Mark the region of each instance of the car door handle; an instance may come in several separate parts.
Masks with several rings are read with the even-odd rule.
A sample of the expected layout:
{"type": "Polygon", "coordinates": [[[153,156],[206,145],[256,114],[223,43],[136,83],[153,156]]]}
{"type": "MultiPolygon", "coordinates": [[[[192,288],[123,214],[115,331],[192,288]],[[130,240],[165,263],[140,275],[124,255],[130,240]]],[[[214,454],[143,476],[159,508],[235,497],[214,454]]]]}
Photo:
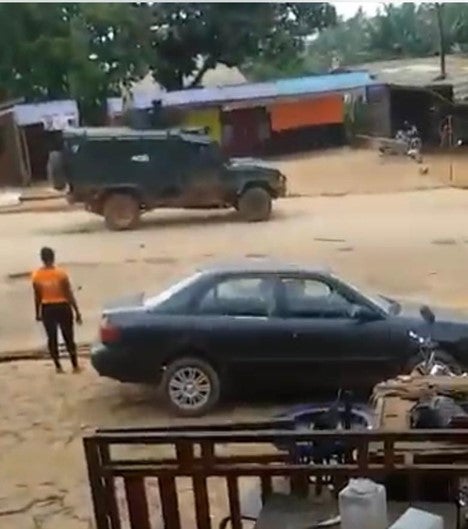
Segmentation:
{"type": "Polygon", "coordinates": [[[295,331],[292,335],[293,339],[297,339],[299,336],[300,335],[296,332],[295,331]]]}

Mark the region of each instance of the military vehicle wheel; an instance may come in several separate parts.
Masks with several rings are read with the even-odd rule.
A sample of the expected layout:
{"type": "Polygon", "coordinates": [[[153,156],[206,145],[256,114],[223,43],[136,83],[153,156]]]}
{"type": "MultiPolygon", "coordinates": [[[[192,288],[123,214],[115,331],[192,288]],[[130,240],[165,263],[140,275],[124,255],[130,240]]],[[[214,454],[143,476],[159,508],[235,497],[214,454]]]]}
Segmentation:
{"type": "Polygon", "coordinates": [[[106,197],[103,208],[103,213],[107,228],[113,231],[120,231],[134,229],[139,223],[141,213],[139,201],[133,195],[126,193],[114,193],[106,197]]]}
{"type": "Polygon", "coordinates": [[[47,175],[49,183],[55,190],[59,191],[63,191],[67,184],[65,175],[64,166],[63,156],[61,152],[57,151],[51,151],[48,158],[47,167],[47,175]]]}
{"type": "Polygon", "coordinates": [[[238,202],[237,209],[243,219],[249,222],[256,222],[268,220],[270,218],[272,209],[272,199],[268,191],[260,187],[254,187],[246,190],[240,197],[238,202]]]}

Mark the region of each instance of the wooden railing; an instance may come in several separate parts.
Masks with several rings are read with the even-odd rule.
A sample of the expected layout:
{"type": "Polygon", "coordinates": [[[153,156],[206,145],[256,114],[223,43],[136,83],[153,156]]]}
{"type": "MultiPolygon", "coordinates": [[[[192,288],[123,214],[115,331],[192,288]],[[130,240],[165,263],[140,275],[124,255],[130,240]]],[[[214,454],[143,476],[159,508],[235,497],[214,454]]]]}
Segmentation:
{"type": "Polygon", "coordinates": [[[468,430],[418,430],[402,432],[376,431],[326,431],[299,432],[269,429],[269,423],[261,425],[205,426],[197,428],[100,430],[84,439],[84,444],[97,529],[151,529],[151,520],[157,514],[165,529],[181,529],[180,494],[178,484],[181,478],[190,480],[190,488],[193,493],[193,526],[199,529],[211,529],[209,478],[222,479],[226,490],[226,500],[233,529],[241,529],[240,478],[248,477],[256,479],[260,485],[262,498],[266,498],[274,490],[274,478],[279,476],[288,478],[292,492],[302,495],[310,486],[311,477],[317,486],[325,477],[341,484],[350,477],[368,477],[382,481],[400,476],[408,477],[412,493],[418,490],[418,484],[430,477],[440,479],[440,483],[453,483],[468,474],[468,430]],[[321,462],[304,461],[297,457],[296,449],[300,443],[322,443],[339,442],[348,447],[347,456],[336,461],[331,465],[321,462]],[[157,481],[160,498],[149,497],[147,483],[149,479],[157,481]],[[152,453],[129,457],[137,446],[152,453]],[[437,451],[426,451],[428,446],[438,447],[442,457],[436,457],[437,451]],[[273,445],[291,448],[285,451],[275,449],[273,445]],[[452,455],[452,447],[457,447],[456,455],[452,455]]]}

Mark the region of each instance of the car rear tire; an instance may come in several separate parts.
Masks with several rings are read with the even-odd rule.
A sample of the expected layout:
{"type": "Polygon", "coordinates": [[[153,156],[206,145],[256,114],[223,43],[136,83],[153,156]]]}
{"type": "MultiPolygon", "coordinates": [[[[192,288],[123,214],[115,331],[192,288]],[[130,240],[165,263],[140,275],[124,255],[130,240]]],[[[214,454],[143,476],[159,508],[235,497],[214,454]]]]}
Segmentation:
{"type": "Polygon", "coordinates": [[[246,190],[240,197],[238,203],[237,208],[242,218],[248,222],[256,222],[268,220],[270,218],[272,209],[272,198],[268,191],[260,187],[254,187],[246,190]]]}
{"type": "Polygon", "coordinates": [[[190,417],[198,417],[204,415],[209,411],[218,403],[220,396],[220,381],[219,376],[213,367],[207,362],[201,359],[190,357],[185,357],[177,360],[168,365],[164,373],[162,382],[162,386],[164,397],[170,409],[179,416],[190,417]]]}
{"type": "Polygon", "coordinates": [[[141,213],[140,204],[137,198],[127,193],[113,193],[104,200],[103,213],[107,228],[113,231],[119,231],[128,230],[136,228],[140,220],[141,213]]]}
{"type": "MultiPolygon", "coordinates": [[[[435,352],[435,363],[437,367],[437,364],[442,371],[445,367],[452,375],[461,375],[463,371],[459,363],[448,353],[442,350],[440,350],[435,352]]],[[[407,374],[408,373],[419,372],[417,373],[423,374],[424,359],[422,355],[418,354],[409,360],[405,370],[407,374]]]]}

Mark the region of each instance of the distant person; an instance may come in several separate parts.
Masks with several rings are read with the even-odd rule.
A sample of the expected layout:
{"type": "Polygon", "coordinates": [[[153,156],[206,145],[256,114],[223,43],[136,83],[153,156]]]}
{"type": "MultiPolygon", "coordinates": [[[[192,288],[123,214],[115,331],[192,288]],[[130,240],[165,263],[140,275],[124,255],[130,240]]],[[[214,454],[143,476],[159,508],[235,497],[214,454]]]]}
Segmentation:
{"type": "Polygon", "coordinates": [[[58,328],[60,328],[73,368],[73,372],[79,373],[76,345],[74,339],[74,329],[73,312],[78,324],[82,323],[81,315],[73,293],[69,278],[66,272],[60,268],[55,266],[55,254],[51,248],[45,247],[40,250],[40,256],[43,266],[32,273],[32,282],[34,291],[35,309],[36,320],[42,322],[46,332],[48,341],[48,349],[57,373],[64,372],[59,360],[58,337],[58,328]]]}

